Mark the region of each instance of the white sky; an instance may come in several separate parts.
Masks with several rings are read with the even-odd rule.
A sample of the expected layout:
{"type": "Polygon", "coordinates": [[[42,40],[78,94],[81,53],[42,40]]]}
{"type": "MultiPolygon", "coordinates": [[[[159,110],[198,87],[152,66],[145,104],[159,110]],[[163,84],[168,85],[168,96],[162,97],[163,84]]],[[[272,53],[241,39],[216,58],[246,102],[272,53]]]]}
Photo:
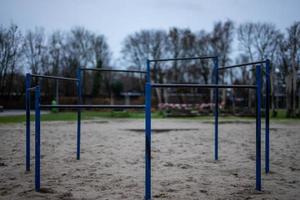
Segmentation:
{"type": "Polygon", "coordinates": [[[271,22],[277,25],[277,27],[283,30],[294,22],[300,19],[300,0],[0,0],[0,24],[4,25],[8,25],[12,22],[16,23],[23,30],[32,29],[37,26],[43,26],[48,34],[54,30],[68,30],[74,26],[81,25],[92,31],[104,34],[107,38],[115,60],[120,56],[121,44],[126,35],[142,29],[168,29],[174,26],[182,28],[189,28],[195,31],[203,29],[210,31],[216,21],[230,19],[238,23],[252,21],[271,22]]]}

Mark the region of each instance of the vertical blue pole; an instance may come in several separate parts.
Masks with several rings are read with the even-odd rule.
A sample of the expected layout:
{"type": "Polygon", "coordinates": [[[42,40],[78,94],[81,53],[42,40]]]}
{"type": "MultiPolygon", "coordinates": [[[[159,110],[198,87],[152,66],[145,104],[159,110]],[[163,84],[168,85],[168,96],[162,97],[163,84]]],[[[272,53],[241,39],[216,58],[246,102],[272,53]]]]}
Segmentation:
{"type": "Polygon", "coordinates": [[[147,58],[146,65],[146,83],[151,83],[151,75],[150,66],[150,62],[147,58]]]}
{"type": "Polygon", "coordinates": [[[145,91],[145,140],[145,200],[151,200],[151,93],[152,87],[151,89],[150,68],[150,63],[147,59],[147,73],[145,91]]]}
{"type": "Polygon", "coordinates": [[[30,171],[30,104],[31,106],[30,97],[30,92],[28,89],[30,88],[31,84],[31,76],[28,72],[26,75],[25,88],[25,98],[26,116],[26,171],[30,171]]]}
{"type": "Polygon", "coordinates": [[[41,87],[37,86],[35,92],[35,191],[39,192],[40,190],[40,88],[41,87]]]}
{"type": "Polygon", "coordinates": [[[271,60],[267,59],[266,64],[266,72],[265,76],[266,80],[266,92],[265,109],[265,147],[265,173],[268,174],[270,169],[269,164],[270,151],[269,136],[269,119],[270,101],[270,65],[270,61],[271,60]]]}
{"type": "Polygon", "coordinates": [[[261,67],[262,66],[258,65],[256,67],[256,87],[257,85],[256,92],[256,190],[261,191],[261,67]]]}
{"type": "MultiPolygon", "coordinates": [[[[79,108],[77,112],[77,155],[76,153],[77,160],[80,160],[80,145],[81,141],[80,143],[81,135],[81,109],[79,108]]],[[[81,104],[81,88],[82,90],[81,85],[81,71],[79,67],[77,70],[77,80],[78,78],[77,85],[77,90],[78,100],[78,104],[81,104]]]]}
{"type": "MultiPolygon", "coordinates": [[[[219,107],[218,109],[219,95],[218,88],[216,88],[214,89],[215,105],[214,116],[215,122],[214,126],[215,130],[215,150],[214,154],[215,152],[214,158],[215,156],[215,160],[218,160],[218,116],[219,112],[218,114],[219,107]]],[[[218,57],[215,57],[213,61],[214,61],[214,73],[215,77],[214,78],[215,84],[218,84],[218,57]]]]}

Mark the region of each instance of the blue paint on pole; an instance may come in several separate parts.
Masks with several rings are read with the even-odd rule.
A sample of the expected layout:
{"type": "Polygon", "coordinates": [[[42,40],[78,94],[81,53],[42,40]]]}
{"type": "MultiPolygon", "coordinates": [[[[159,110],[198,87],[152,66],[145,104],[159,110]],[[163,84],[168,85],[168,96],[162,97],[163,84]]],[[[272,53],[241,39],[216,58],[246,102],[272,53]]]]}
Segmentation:
{"type": "Polygon", "coordinates": [[[28,72],[26,75],[25,88],[25,98],[26,116],[26,150],[25,148],[26,154],[26,171],[30,171],[30,104],[31,106],[30,97],[30,93],[29,89],[31,85],[31,76],[28,72]]]}
{"type": "MultiPolygon", "coordinates": [[[[81,109],[79,108],[77,112],[77,155],[76,153],[77,160],[80,160],[80,148],[81,140],[80,142],[81,138],[81,109]]],[[[77,88],[78,102],[79,106],[81,103],[81,88],[82,90],[81,85],[81,71],[79,67],[77,70],[77,80],[78,78],[77,84],[77,88]]]]}
{"type": "Polygon", "coordinates": [[[35,92],[35,191],[39,192],[40,190],[40,90],[39,86],[37,86],[35,92]]]}
{"type": "MultiPolygon", "coordinates": [[[[214,114],[215,124],[214,122],[215,134],[214,138],[215,140],[215,160],[218,160],[218,123],[219,107],[218,109],[219,102],[219,93],[218,88],[215,88],[214,91],[215,107],[214,114]]],[[[215,84],[218,84],[218,59],[217,57],[213,59],[214,63],[214,78],[215,84]]]]}
{"type": "Polygon", "coordinates": [[[148,81],[146,84],[145,92],[146,90],[146,96],[145,100],[146,100],[145,104],[146,108],[145,107],[146,111],[145,118],[146,116],[145,123],[145,168],[145,200],[150,200],[151,198],[151,89],[151,85],[148,81]]]}
{"type": "Polygon", "coordinates": [[[257,65],[256,70],[256,83],[257,87],[256,92],[256,190],[261,191],[261,85],[261,66],[259,65],[257,65]]]}
{"type": "Polygon", "coordinates": [[[266,91],[265,110],[265,117],[266,115],[265,122],[265,173],[269,173],[270,169],[269,165],[270,155],[269,133],[269,119],[270,101],[270,86],[271,88],[270,81],[270,60],[267,59],[266,62],[266,71],[265,75],[266,81],[266,91]]]}
{"type": "Polygon", "coordinates": [[[150,62],[151,61],[147,60],[146,65],[146,77],[145,96],[145,200],[151,200],[151,94],[152,90],[151,85],[151,79],[150,62]]]}

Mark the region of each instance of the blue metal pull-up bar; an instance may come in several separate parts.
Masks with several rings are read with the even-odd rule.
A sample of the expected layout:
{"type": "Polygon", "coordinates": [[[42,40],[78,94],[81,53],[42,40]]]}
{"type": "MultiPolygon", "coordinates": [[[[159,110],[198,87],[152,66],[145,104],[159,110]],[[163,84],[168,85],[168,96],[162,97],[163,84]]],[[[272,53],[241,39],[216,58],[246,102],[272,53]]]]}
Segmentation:
{"type": "Polygon", "coordinates": [[[255,85],[227,85],[209,84],[163,84],[155,83],[151,85],[151,86],[155,88],[179,88],[177,87],[184,88],[243,88],[256,89],[257,86],[255,85]]]}
{"type": "Polygon", "coordinates": [[[41,142],[40,135],[40,88],[38,85],[35,89],[35,191],[39,192],[40,190],[40,146],[41,142]]]}
{"type": "Polygon", "coordinates": [[[108,72],[117,72],[132,73],[139,73],[146,74],[146,71],[138,70],[123,70],[115,69],[99,68],[80,68],[80,70],[85,71],[93,71],[108,72]]]}
{"type": "MultiPolygon", "coordinates": [[[[261,85],[261,67],[259,64],[256,68],[256,85],[218,85],[218,59],[214,57],[214,61],[215,67],[214,66],[215,78],[215,84],[210,84],[206,85],[200,84],[167,84],[151,83],[150,76],[150,60],[147,60],[147,82],[145,88],[146,93],[145,102],[146,109],[145,120],[145,200],[151,200],[151,98],[151,94],[152,88],[172,88],[185,87],[192,88],[190,87],[205,88],[215,88],[215,106],[216,104],[215,113],[215,159],[218,160],[218,88],[241,88],[256,89],[256,190],[261,190],[261,85]]],[[[157,60],[160,61],[169,61],[169,59],[157,60]]]]}
{"type": "MultiPolygon", "coordinates": [[[[214,116],[214,121],[215,119],[214,126],[214,159],[217,160],[218,160],[219,154],[219,149],[218,132],[218,128],[219,122],[218,124],[219,106],[219,92],[217,87],[215,88],[214,89],[214,99],[215,103],[214,116]]],[[[218,58],[214,58],[213,60],[214,64],[213,76],[214,80],[214,84],[218,85],[218,78],[219,80],[218,71],[218,58]]]]}
{"type": "MultiPolygon", "coordinates": [[[[145,127],[146,125],[145,134],[145,164],[146,162],[145,171],[145,200],[150,200],[151,198],[151,92],[152,88],[151,84],[150,65],[152,63],[172,61],[195,60],[195,59],[200,60],[212,59],[215,63],[214,67],[218,66],[218,61],[217,63],[218,57],[216,56],[202,56],[200,57],[176,58],[157,59],[153,59],[151,60],[147,59],[146,64],[146,76],[145,95],[146,93],[145,104],[146,107],[145,112],[145,127]],[[150,95],[150,98],[146,98],[149,97],[150,95]]],[[[218,144],[218,137],[217,139],[218,133],[218,125],[219,124],[215,123],[215,153],[217,156],[218,144]]],[[[154,72],[156,75],[156,65],[154,65],[154,72]]],[[[216,112],[218,112],[218,109],[215,109],[216,112]]],[[[159,83],[157,83],[152,84],[155,85],[159,83]]],[[[215,88],[215,91],[217,91],[217,88],[215,88]]],[[[214,118],[217,119],[217,117],[214,118]]]]}
{"type": "Polygon", "coordinates": [[[259,65],[257,65],[256,70],[256,82],[257,86],[256,95],[256,190],[261,191],[261,85],[262,87],[261,80],[261,66],[259,65]]]}
{"type": "MultiPolygon", "coordinates": [[[[270,79],[270,61],[271,60],[267,59],[265,60],[253,62],[245,63],[234,65],[221,67],[217,68],[218,71],[223,70],[225,70],[239,67],[258,66],[265,65],[265,73],[266,87],[265,96],[266,94],[265,103],[265,173],[269,174],[270,168],[270,122],[269,124],[270,118],[269,114],[270,106],[270,92],[271,88],[270,79]]],[[[215,121],[217,121],[218,115],[215,115],[215,121]]],[[[218,73],[217,73],[215,78],[218,79],[218,73]]]]}
{"type": "Polygon", "coordinates": [[[78,105],[40,105],[40,108],[60,108],[71,109],[88,108],[98,108],[115,109],[142,109],[146,107],[143,105],[80,105],[76,104],[78,105]]]}
{"type": "Polygon", "coordinates": [[[250,65],[254,66],[258,66],[258,64],[263,64],[267,62],[267,60],[263,60],[263,61],[252,62],[239,64],[235,65],[220,67],[219,66],[218,70],[224,70],[234,68],[241,67],[252,66],[250,65]]]}
{"type": "Polygon", "coordinates": [[[145,145],[145,150],[146,160],[145,167],[146,171],[145,176],[146,176],[145,185],[145,200],[151,200],[151,98],[151,92],[152,88],[177,88],[186,87],[209,88],[241,88],[256,89],[256,100],[257,104],[256,119],[256,189],[260,191],[261,189],[261,138],[261,116],[260,112],[261,108],[261,82],[260,78],[261,72],[259,65],[257,68],[257,82],[256,86],[250,85],[212,85],[190,84],[154,84],[146,83],[146,117],[145,138],[146,138],[145,145]]]}
{"type": "MultiPolygon", "coordinates": [[[[180,87],[195,88],[215,88],[215,94],[216,107],[215,112],[215,159],[218,160],[218,88],[241,88],[256,89],[256,189],[261,191],[261,67],[260,65],[256,67],[256,85],[222,85],[218,84],[218,61],[217,57],[196,57],[192,58],[165,59],[151,60],[147,60],[147,69],[146,74],[147,82],[145,86],[146,96],[145,101],[145,105],[81,105],[81,71],[88,68],[81,69],[79,68],[77,72],[77,79],[50,76],[34,75],[35,77],[48,78],[63,80],[68,80],[77,81],[78,97],[78,105],[41,105],[40,100],[40,87],[38,86],[32,88],[30,87],[31,75],[26,73],[26,119],[30,119],[30,91],[35,91],[35,113],[36,117],[35,130],[36,131],[35,138],[35,190],[40,192],[40,114],[40,108],[63,108],[76,109],[78,110],[77,143],[77,159],[80,159],[80,126],[81,114],[80,109],[87,108],[107,108],[111,109],[115,108],[130,109],[145,109],[145,168],[145,200],[151,200],[151,96],[152,88],[158,87],[159,88],[176,88],[180,87]],[[214,59],[215,84],[210,84],[206,85],[202,84],[165,84],[153,83],[151,86],[150,75],[150,62],[179,60],[202,59],[210,59],[214,59]]],[[[30,157],[27,163],[27,156],[30,155],[30,130],[26,120],[26,169],[29,169],[30,157]]],[[[126,70],[114,70],[93,70],[96,71],[103,71],[145,73],[144,71],[126,70]]],[[[266,64],[267,74],[269,74],[269,61],[267,60],[266,64]]],[[[266,146],[269,146],[269,142],[266,134],[266,146]]],[[[267,80],[267,89],[270,85],[267,80]]],[[[267,153],[266,155],[266,160],[269,159],[267,153]]],[[[267,170],[267,164],[266,166],[266,172],[267,170]]]]}
{"type": "MultiPolygon", "coordinates": [[[[126,70],[118,69],[98,68],[78,68],[77,71],[77,78],[78,82],[77,89],[78,100],[78,104],[77,106],[71,105],[72,106],[67,108],[69,108],[73,107],[78,109],[77,114],[77,151],[76,156],[77,160],[80,160],[80,156],[81,132],[81,109],[84,108],[125,108],[144,108],[144,105],[82,105],[82,88],[81,84],[82,80],[81,76],[81,72],[88,71],[105,72],[109,72],[128,73],[132,73],[147,74],[147,71],[137,70],[126,70]]],[[[64,105],[60,105],[58,106],[62,106],[64,105]]]]}
{"type": "Polygon", "coordinates": [[[30,97],[30,92],[35,90],[35,89],[40,86],[31,87],[31,79],[34,78],[41,78],[58,80],[65,81],[73,81],[78,82],[79,80],[80,79],[64,77],[56,76],[43,75],[26,73],[25,88],[25,97],[26,117],[26,146],[25,144],[26,152],[26,171],[30,171],[30,108],[31,104],[30,97]]]}
{"type": "Polygon", "coordinates": [[[57,76],[40,75],[36,74],[30,74],[31,77],[43,78],[52,79],[58,80],[73,81],[78,81],[78,79],[74,78],[61,77],[57,76]]]}
{"type": "Polygon", "coordinates": [[[178,58],[174,58],[158,59],[152,59],[147,61],[152,62],[157,62],[172,61],[177,61],[192,60],[200,60],[209,59],[213,59],[217,57],[218,56],[201,56],[199,57],[192,57],[178,58]]]}
{"type": "Polygon", "coordinates": [[[269,143],[270,137],[270,123],[269,125],[270,117],[269,111],[270,109],[270,92],[271,88],[270,75],[270,61],[268,58],[266,61],[265,79],[266,77],[266,88],[265,111],[265,173],[267,173],[267,175],[270,171],[270,141],[269,143]]]}

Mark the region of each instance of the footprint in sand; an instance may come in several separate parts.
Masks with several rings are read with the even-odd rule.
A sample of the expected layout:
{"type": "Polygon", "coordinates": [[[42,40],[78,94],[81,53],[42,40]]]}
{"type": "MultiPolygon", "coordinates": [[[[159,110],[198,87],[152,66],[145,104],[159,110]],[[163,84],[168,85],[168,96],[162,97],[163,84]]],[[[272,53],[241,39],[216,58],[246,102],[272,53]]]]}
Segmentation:
{"type": "Polygon", "coordinates": [[[167,163],[163,164],[163,166],[168,167],[173,167],[174,165],[174,164],[170,162],[165,162],[167,163]]]}
{"type": "Polygon", "coordinates": [[[176,166],[182,169],[189,169],[193,167],[194,166],[192,166],[188,164],[179,164],[176,166]]]}

